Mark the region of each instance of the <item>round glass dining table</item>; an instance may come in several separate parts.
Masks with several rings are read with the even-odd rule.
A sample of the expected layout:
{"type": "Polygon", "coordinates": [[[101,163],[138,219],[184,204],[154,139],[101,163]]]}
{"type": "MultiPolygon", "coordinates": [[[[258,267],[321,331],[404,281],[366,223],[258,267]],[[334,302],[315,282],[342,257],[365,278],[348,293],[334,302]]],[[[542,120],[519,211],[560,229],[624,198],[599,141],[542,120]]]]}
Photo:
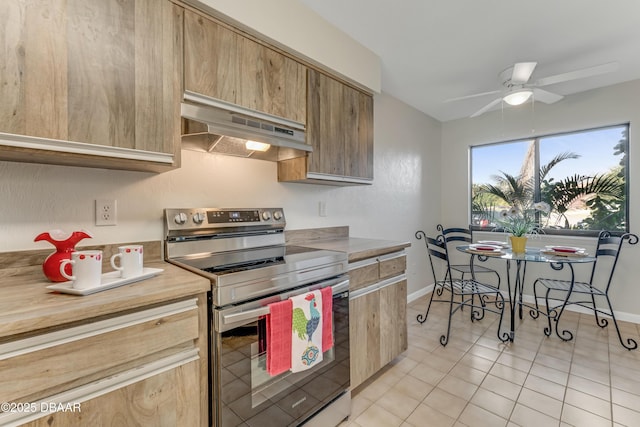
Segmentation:
{"type": "MultiPolygon", "coordinates": [[[[523,286],[526,274],[526,266],[528,262],[548,263],[553,270],[562,270],[566,264],[570,270],[572,287],[575,280],[574,265],[596,262],[596,257],[588,255],[584,256],[560,255],[556,253],[552,253],[536,248],[527,248],[525,253],[514,253],[508,248],[504,248],[498,253],[494,254],[470,249],[470,245],[458,245],[456,249],[471,255],[470,264],[471,268],[476,257],[481,263],[490,258],[506,260],[507,286],[508,286],[510,317],[510,329],[509,333],[510,341],[514,342],[515,334],[515,318],[517,309],[519,318],[523,319],[523,286]],[[512,273],[512,266],[515,268],[512,273]]],[[[555,318],[556,324],[556,334],[560,336],[557,325],[565,305],[555,318]]],[[[571,297],[568,291],[565,302],[571,297]]],[[[534,307],[526,306],[532,310],[539,311],[534,307]]],[[[472,278],[476,279],[472,269],[472,278]]]]}

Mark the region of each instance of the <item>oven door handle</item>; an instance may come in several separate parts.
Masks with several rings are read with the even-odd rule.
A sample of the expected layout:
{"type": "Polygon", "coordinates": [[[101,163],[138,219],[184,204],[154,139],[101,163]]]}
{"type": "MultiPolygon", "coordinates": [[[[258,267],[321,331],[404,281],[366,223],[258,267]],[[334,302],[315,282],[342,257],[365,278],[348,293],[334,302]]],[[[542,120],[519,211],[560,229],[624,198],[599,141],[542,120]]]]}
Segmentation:
{"type": "MultiPolygon", "coordinates": [[[[261,317],[269,314],[270,310],[269,306],[265,306],[259,308],[241,312],[230,314],[224,314],[221,316],[223,324],[231,324],[235,323],[249,320],[261,317]]],[[[349,281],[348,279],[331,286],[333,295],[336,295],[348,290],[349,285],[349,281]]],[[[287,297],[285,293],[285,298],[287,297]]]]}

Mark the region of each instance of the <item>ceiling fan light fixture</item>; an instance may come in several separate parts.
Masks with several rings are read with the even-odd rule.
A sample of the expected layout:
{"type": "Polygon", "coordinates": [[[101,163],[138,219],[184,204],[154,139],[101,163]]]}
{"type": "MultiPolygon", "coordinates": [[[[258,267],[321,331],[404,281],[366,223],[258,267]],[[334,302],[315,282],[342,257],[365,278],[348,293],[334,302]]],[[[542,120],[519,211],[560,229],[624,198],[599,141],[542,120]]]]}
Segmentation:
{"type": "Polygon", "coordinates": [[[533,92],[531,89],[523,89],[521,90],[514,91],[504,96],[503,99],[507,104],[514,106],[520,105],[524,103],[532,96],[533,92]]]}

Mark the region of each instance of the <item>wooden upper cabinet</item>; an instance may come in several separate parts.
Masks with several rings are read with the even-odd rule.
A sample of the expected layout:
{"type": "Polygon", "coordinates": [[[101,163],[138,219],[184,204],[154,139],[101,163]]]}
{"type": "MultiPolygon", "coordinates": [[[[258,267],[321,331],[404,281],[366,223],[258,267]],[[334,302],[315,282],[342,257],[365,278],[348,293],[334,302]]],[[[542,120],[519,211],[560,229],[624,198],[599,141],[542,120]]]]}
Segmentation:
{"type": "Polygon", "coordinates": [[[190,11],[185,11],[185,42],[184,83],[185,89],[191,91],[304,124],[306,120],[306,67],[290,58],[207,18],[190,11]]]}
{"type": "Polygon", "coordinates": [[[308,94],[306,139],[313,149],[307,158],[292,159],[279,162],[278,172],[280,181],[296,181],[332,184],[370,184],[373,178],[373,97],[344,84],[316,70],[308,69],[308,94]]]}
{"type": "MultiPolygon", "coordinates": [[[[0,76],[0,132],[11,134],[174,155],[179,155],[180,131],[180,102],[182,91],[182,19],[183,9],[168,1],[148,0],[5,0],[0,11],[3,72],[0,76]]],[[[49,158],[51,163],[91,165],[109,167],[138,169],[126,160],[137,157],[115,150],[117,159],[111,165],[102,157],[96,161],[65,148],[59,158],[49,158]]],[[[4,147],[0,157],[15,160],[4,147]]],[[[42,150],[57,150],[43,143],[42,150]]],[[[29,153],[38,157],[37,150],[29,153]]],[[[167,166],[176,166],[177,160],[167,166]]]]}

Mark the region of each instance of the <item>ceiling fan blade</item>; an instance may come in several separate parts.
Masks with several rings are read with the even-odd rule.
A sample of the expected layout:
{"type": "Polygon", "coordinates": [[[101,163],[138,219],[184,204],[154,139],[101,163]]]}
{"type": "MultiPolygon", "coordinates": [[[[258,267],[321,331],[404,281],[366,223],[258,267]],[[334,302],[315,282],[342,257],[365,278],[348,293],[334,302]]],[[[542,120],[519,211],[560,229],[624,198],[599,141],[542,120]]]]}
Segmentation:
{"type": "Polygon", "coordinates": [[[494,106],[502,101],[502,98],[497,98],[489,103],[479,110],[474,113],[474,114],[469,117],[473,118],[476,117],[482,114],[490,109],[494,106]]]}
{"type": "Polygon", "coordinates": [[[535,101],[539,101],[547,104],[551,104],[556,102],[564,98],[564,96],[560,95],[538,88],[533,88],[533,96],[535,101]]]}
{"type": "Polygon", "coordinates": [[[536,86],[545,86],[562,82],[594,76],[616,71],[620,67],[616,61],[592,67],[581,69],[565,73],[555,75],[539,79],[533,84],[536,86]]]}
{"type": "Polygon", "coordinates": [[[459,97],[448,99],[444,101],[445,103],[450,102],[468,99],[484,96],[489,95],[496,94],[502,92],[499,90],[495,90],[493,91],[485,92],[459,97]]]}
{"type": "Polygon", "coordinates": [[[514,65],[511,77],[511,84],[523,84],[527,82],[531,76],[538,62],[521,62],[514,65]]]}

